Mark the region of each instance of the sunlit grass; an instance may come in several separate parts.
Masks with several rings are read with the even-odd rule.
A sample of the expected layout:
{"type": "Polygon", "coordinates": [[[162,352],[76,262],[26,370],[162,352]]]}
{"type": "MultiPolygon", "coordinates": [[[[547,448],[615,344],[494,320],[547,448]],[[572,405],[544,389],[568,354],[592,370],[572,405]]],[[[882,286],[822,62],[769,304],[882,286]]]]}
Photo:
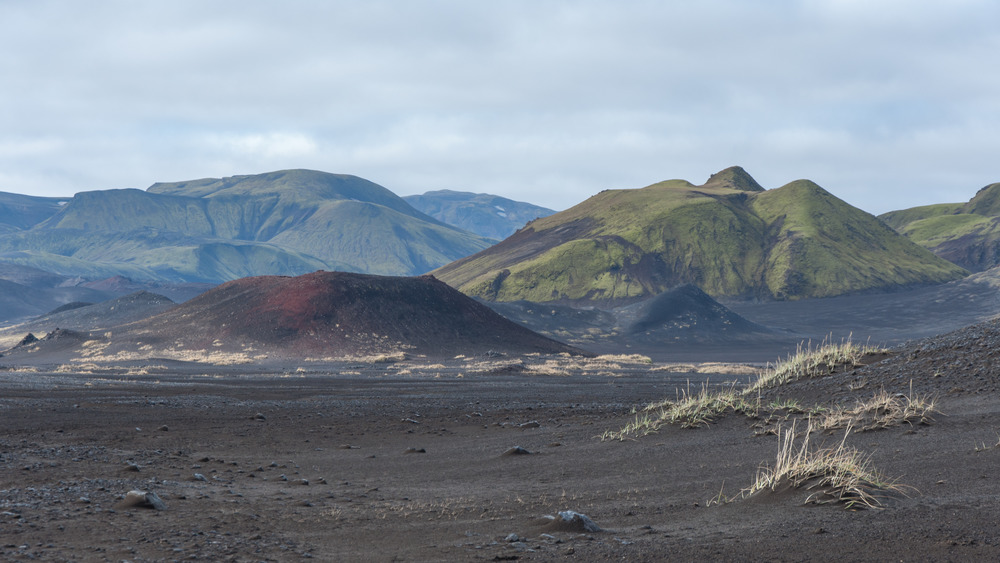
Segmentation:
{"type": "Polygon", "coordinates": [[[841,503],[850,509],[864,508],[875,509],[883,507],[883,500],[892,496],[905,496],[908,487],[888,478],[872,466],[871,457],[846,444],[846,439],[851,430],[850,425],[846,428],[844,438],[835,446],[830,447],[822,446],[816,447],[810,442],[815,428],[809,424],[800,441],[796,433],[796,423],[791,428],[778,433],[779,448],[774,465],[762,465],[758,470],[755,481],[731,499],[724,498],[722,493],[711,502],[725,502],[748,498],[767,491],[778,491],[786,487],[816,490],[806,498],[806,503],[841,503]]]}

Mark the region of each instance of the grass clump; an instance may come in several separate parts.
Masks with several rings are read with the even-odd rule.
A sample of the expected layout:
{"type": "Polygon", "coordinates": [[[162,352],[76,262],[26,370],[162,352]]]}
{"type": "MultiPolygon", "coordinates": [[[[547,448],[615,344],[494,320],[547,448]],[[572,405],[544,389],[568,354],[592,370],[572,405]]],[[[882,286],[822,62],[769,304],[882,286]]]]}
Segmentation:
{"type": "Polygon", "coordinates": [[[759,402],[748,398],[744,392],[738,389],[735,384],[723,389],[714,389],[705,384],[697,391],[693,392],[689,389],[680,392],[676,400],[668,400],[649,404],[636,413],[635,420],[618,431],[607,431],[601,436],[601,440],[623,440],[633,437],[642,436],[654,433],[662,426],[676,424],[684,428],[694,428],[707,425],[726,412],[733,412],[755,417],[760,406],[759,402]]]}
{"type": "MultiPolygon", "coordinates": [[[[794,400],[774,401],[764,406],[760,396],[762,389],[775,387],[801,379],[830,374],[841,368],[858,366],[866,356],[885,352],[876,346],[854,344],[849,337],[838,344],[827,338],[815,349],[810,343],[800,344],[796,353],[785,360],[766,367],[754,383],[739,390],[736,383],[721,389],[704,386],[698,392],[682,391],[677,399],[648,404],[636,415],[636,419],[619,430],[606,432],[600,437],[604,440],[620,440],[652,434],[665,424],[677,424],[684,428],[692,428],[707,425],[719,416],[729,411],[757,418],[763,412],[768,413],[764,426],[769,428],[767,433],[774,433],[774,413],[782,413],[781,423],[791,414],[828,415],[826,409],[806,408],[794,400]]],[[[933,401],[922,411],[920,405],[927,402],[923,399],[918,402],[911,398],[908,403],[898,405],[892,400],[884,405],[895,413],[889,418],[910,421],[916,416],[924,422],[933,410],[933,401]],[[907,415],[895,414],[900,408],[906,411],[907,415]]]]}
{"type": "Polygon", "coordinates": [[[810,423],[800,442],[796,434],[796,426],[793,421],[792,428],[778,433],[779,449],[773,466],[764,465],[759,468],[754,483],[743,489],[734,499],[724,499],[720,493],[715,502],[730,501],[749,497],[768,491],[776,492],[788,487],[813,489],[817,491],[808,496],[805,502],[818,504],[843,503],[849,509],[869,508],[876,509],[883,507],[883,500],[889,497],[906,494],[906,487],[887,477],[872,467],[870,456],[844,444],[851,428],[847,428],[844,437],[838,445],[831,447],[813,447],[809,440],[815,428],[810,423]]]}
{"type": "Polygon", "coordinates": [[[838,344],[828,337],[814,349],[811,342],[798,344],[795,354],[773,365],[769,364],[754,384],[749,387],[748,392],[753,392],[759,389],[775,387],[798,380],[832,374],[839,368],[862,366],[862,361],[865,357],[885,352],[884,349],[869,344],[861,345],[853,343],[850,336],[838,344]]]}
{"type": "Polygon", "coordinates": [[[859,401],[851,408],[838,407],[830,410],[817,420],[818,427],[823,430],[828,430],[853,427],[858,432],[871,431],[899,425],[904,423],[925,425],[933,422],[933,414],[941,412],[936,408],[935,399],[914,395],[912,391],[907,395],[888,393],[883,389],[867,401],[859,401]]]}

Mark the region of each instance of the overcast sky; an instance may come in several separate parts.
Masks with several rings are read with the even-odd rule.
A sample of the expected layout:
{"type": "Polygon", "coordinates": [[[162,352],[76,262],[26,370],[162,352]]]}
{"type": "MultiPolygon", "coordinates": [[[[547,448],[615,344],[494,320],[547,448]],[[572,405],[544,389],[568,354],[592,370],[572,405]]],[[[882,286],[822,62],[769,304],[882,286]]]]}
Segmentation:
{"type": "Polygon", "coordinates": [[[563,210],[606,188],[635,188],[675,177],[702,184],[712,173],[738,163],[768,189],[808,177],[851,204],[874,213],[935,202],[968,200],[983,185],[1000,181],[1000,1],[927,0],[476,1],[94,1],[0,0],[0,191],[58,196],[96,189],[149,186],[153,183],[301,168],[359,175],[404,195],[439,189],[487,192],[563,210]]]}

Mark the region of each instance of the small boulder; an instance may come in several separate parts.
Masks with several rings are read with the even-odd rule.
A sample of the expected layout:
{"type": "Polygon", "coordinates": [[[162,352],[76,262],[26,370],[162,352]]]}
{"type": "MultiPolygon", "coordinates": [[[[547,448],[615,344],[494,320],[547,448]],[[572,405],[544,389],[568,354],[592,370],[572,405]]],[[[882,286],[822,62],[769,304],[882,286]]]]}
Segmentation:
{"type": "Polygon", "coordinates": [[[548,532],[573,532],[577,533],[590,532],[600,532],[603,530],[591,519],[587,515],[570,510],[559,512],[557,516],[548,515],[543,517],[540,522],[542,529],[548,532]]]}
{"type": "Polygon", "coordinates": [[[135,508],[148,508],[158,510],[166,510],[167,506],[155,493],[136,490],[132,490],[127,493],[124,498],[116,507],[120,509],[135,508]]]}

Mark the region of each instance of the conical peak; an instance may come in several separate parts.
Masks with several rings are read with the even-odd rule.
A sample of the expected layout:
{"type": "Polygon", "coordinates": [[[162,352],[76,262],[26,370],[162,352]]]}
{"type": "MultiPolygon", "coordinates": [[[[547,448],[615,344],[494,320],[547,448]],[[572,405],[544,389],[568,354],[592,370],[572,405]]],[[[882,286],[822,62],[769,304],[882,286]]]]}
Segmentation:
{"type": "Polygon", "coordinates": [[[710,176],[710,177],[703,187],[716,187],[727,188],[741,191],[760,192],[765,190],[761,185],[740,166],[732,166],[710,176]]]}

